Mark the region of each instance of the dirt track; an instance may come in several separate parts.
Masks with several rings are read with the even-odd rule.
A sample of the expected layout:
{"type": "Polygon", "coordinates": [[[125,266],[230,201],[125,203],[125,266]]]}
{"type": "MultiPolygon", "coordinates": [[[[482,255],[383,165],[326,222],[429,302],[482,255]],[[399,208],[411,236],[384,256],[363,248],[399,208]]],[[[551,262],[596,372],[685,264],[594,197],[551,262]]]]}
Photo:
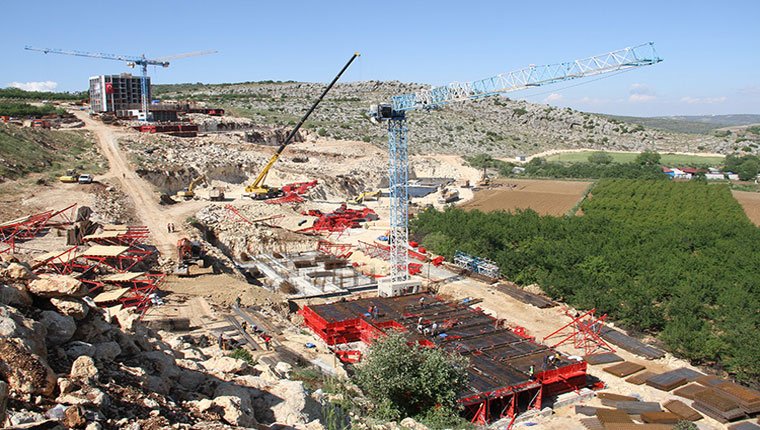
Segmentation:
{"type": "Polygon", "coordinates": [[[542,215],[562,216],[574,206],[583,196],[585,191],[591,183],[587,182],[543,180],[532,180],[513,179],[496,182],[500,187],[476,192],[473,200],[462,206],[466,209],[477,209],[484,212],[499,211],[497,210],[512,211],[519,209],[532,209],[542,215]]]}
{"type": "Polygon", "coordinates": [[[109,163],[110,169],[107,175],[113,179],[119,181],[123,190],[131,199],[135,205],[137,215],[143,224],[149,228],[155,244],[164,258],[173,256],[177,237],[167,232],[167,222],[174,222],[176,227],[181,228],[179,223],[163,214],[158,203],[158,197],[152,190],[152,186],[137,175],[130,166],[125,156],[118,147],[117,136],[111,127],[93,120],[84,112],[78,111],[74,114],[80,119],[85,122],[86,128],[94,133],[102,151],[109,163]]]}

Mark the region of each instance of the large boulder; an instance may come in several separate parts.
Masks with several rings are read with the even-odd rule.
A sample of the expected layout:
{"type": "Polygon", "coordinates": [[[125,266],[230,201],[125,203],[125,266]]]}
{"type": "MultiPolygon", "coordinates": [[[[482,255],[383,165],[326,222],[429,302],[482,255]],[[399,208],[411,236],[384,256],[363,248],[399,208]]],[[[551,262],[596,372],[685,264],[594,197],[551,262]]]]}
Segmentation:
{"type": "Polygon", "coordinates": [[[190,403],[195,405],[201,413],[208,411],[218,413],[226,423],[234,426],[247,427],[254,427],[258,424],[254,416],[252,409],[246,407],[242,405],[243,401],[240,397],[234,396],[219,396],[212,400],[206,399],[190,403]]]}
{"type": "Polygon", "coordinates": [[[38,296],[47,298],[60,297],[82,297],[88,293],[86,286],[80,281],[70,276],[64,275],[51,274],[43,276],[30,282],[28,286],[30,292],[38,296]]]}
{"type": "Polygon", "coordinates": [[[56,398],[56,402],[67,405],[93,406],[99,409],[106,407],[110,404],[110,399],[103,391],[95,387],[85,386],[79,390],[63,394],[62,394],[56,398]]]}
{"type": "Polygon", "coordinates": [[[28,307],[32,305],[32,297],[24,287],[15,283],[10,285],[0,285],[0,304],[3,304],[15,307],[28,307]]]}
{"type": "Polygon", "coordinates": [[[46,339],[49,344],[54,345],[60,345],[67,342],[72,339],[77,329],[77,326],[74,318],[60,314],[54,311],[42,311],[39,322],[46,327],[47,331],[46,339]]]}
{"type": "Polygon", "coordinates": [[[66,354],[69,358],[74,359],[81,356],[85,356],[94,357],[96,350],[92,344],[80,341],[73,341],[63,345],[66,354]]]}
{"type": "Polygon", "coordinates": [[[109,362],[114,360],[122,352],[119,343],[111,341],[100,343],[95,345],[96,350],[95,353],[95,358],[103,362],[109,362]]]}
{"type": "Polygon", "coordinates": [[[16,338],[29,350],[33,353],[41,357],[47,357],[47,348],[45,338],[47,331],[46,327],[42,324],[26,317],[14,308],[6,306],[0,305],[0,338],[16,338]]]}
{"type": "Polygon", "coordinates": [[[45,360],[33,353],[18,338],[0,338],[0,377],[8,382],[10,388],[22,393],[49,395],[54,391],[57,381],[56,376],[45,360]]]}
{"type": "Polygon", "coordinates": [[[50,302],[61,314],[70,316],[77,320],[81,320],[85,318],[89,311],[89,307],[81,300],[73,298],[51,298],[50,302]]]}
{"type": "Polygon", "coordinates": [[[233,374],[240,374],[249,368],[248,363],[244,360],[223,356],[221,357],[214,357],[202,363],[205,368],[210,371],[215,372],[233,374]]]}
{"type": "Polygon", "coordinates": [[[9,280],[24,280],[33,279],[35,276],[27,265],[15,262],[10,262],[8,266],[0,270],[0,277],[9,280]]]}

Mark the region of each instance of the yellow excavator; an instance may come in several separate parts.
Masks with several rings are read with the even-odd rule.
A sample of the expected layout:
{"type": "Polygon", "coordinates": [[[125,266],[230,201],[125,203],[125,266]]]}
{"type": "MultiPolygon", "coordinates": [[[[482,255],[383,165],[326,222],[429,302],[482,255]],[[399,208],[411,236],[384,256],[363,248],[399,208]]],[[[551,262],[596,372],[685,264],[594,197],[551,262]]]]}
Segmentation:
{"type": "Polygon", "coordinates": [[[382,194],[380,190],[375,191],[367,191],[363,192],[356,197],[351,200],[352,203],[358,204],[362,203],[366,201],[375,200],[382,194]]]}
{"type": "Polygon", "coordinates": [[[182,198],[186,200],[189,200],[195,197],[194,189],[200,182],[206,179],[205,175],[200,175],[194,179],[189,183],[188,187],[182,190],[177,192],[175,196],[178,198],[182,198]]]}
{"type": "Polygon", "coordinates": [[[268,161],[253,183],[246,186],[244,196],[257,200],[264,200],[279,197],[283,195],[283,191],[279,188],[265,185],[264,182],[270,170],[280,156],[287,145],[289,145],[301,127],[325,96],[351,64],[360,54],[356,52],[322,93],[289,134],[273,155],[268,161]]]}

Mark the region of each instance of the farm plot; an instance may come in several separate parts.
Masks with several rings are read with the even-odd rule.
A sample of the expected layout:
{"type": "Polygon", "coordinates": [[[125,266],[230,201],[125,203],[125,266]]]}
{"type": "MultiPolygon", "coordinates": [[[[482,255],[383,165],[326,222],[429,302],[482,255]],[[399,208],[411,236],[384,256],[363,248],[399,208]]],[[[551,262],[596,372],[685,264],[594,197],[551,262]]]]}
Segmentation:
{"type": "Polygon", "coordinates": [[[755,192],[739,191],[733,190],[732,193],[735,199],[739,202],[747,216],[755,225],[760,226],[760,193],[755,192]]]}
{"type": "Polygon", "coordinates": [[[511,180],[498,182],[499,188],[477,191],[473,199],[462,207],[468,210],[477,209],[484,212],[489,212],[501,210],[508,211],[513,211],[517,209],[531,209],[542,215],[562,216],[575,206],[591,184],[590,182],[560,181],[546,180],[511,180]]]}

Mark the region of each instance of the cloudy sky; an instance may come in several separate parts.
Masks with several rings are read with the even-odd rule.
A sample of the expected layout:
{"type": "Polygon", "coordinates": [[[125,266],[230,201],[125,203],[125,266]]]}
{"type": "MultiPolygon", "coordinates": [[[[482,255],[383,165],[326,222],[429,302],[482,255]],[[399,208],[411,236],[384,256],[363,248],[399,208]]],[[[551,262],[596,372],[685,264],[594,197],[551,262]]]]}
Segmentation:
{"type": "Polygon", "coordinates": [[[556,84],[509,95],[513,98],[595,112],[643,116],[705,114],[760,113],[760,25],[760,1],[642,1],[632,2],[590,1],[579,2],[437,1],[378,2],[346,1],[162,1],[147,4],[144,22],[139,22],[133,8],[124,9],[123,2],[78,0],[69,2],[37,0],[33,14],[25,2],[3,3],[4,24],[0,29],[3,65],[0,69],[0,85],[27,89],[69,91],[86,89],[88,76],[129,71],[122,62],[24,51],[24,45],[155,57],[200,50],[218,50],[218,54],[177,60],[168,68],[149,69],[155,83],[202,82],[213,83],[269,80],[328,81],[355,50],[363,56],[344,76],[344,80],[398,80],[436,85],[474,80],[534,64],[546,64],[576,59],[654,40],[663,63],[617,75],[556,84]],[[120,22],[120,13],[126,13],[125,22],[120,22]]]}

